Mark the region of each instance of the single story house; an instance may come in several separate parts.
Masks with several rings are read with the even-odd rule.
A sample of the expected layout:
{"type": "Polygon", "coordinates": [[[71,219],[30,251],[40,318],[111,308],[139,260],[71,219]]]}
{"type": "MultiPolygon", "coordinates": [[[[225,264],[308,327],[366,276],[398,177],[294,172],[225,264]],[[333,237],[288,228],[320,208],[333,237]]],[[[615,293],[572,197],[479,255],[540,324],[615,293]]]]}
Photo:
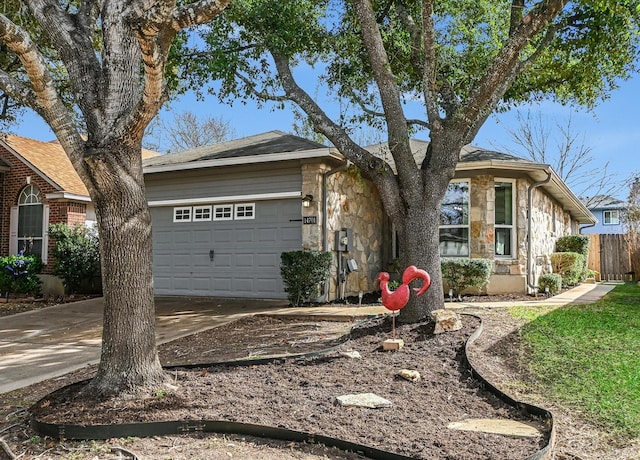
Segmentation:
{"type": "MultiPolygon", "coordinates": [[[[168,155],[143,151],[146,188],[153,221],[155,292],[160,295],[285,298],[280,272],[280,253],[303,248],[331,250],[335,256],[331,281],[324,298],[331,300],[374,290],[374,279],[380,270],[390,269],[399,250],[392,224],[384,212],[378,192],[369,181],[362,178],[337,150],[299,137],[275,131],[168,155]]],[[[527,291],[534,286],[544,265],[544,257],[552,252],[558,236],[578,233],[579,226],[594,224],[597,220],[550,167],[496,152],[466,146],[461,153],[456,175],[443,202],[441,226],[441,254],[446,257],[485,257],[494,260],[494,272],[487,289],[490,293],[527,291]]],[[[4,255],[25,251],[43,258],[45,289],[60,289],[50,275],[53,263],[47,228],[52,223],[92,225],[97,217],[87,191],[60,145],[7,134],[0,139],[0,173],[2,177],[2,208],[0,212],[0,253],[4,255]]],[[[428,143],[415,140],[412,145],[418,162],[422,160],[428,143]]],[[[368,147],[374,153],[388,156],[384,144],[368,147]]]]}
{"type": "MultiPolygon", "coordinates": [[[[325,299],[330,300],[375,290],[374,280],[378,272],[392,266],[398,251],[392,224],[384,212],[378,192],[368,180],[363,179],[336,149],[277,130],[236,140],[146,159],[144,163],[146,189],[152,216],[155,289],[157,295],[285,298],[280,272],[280,253],[303,248],[333,251],[335,264],[325,299]]],[[[531,292],[544,268],[546,256],[555,251],[557,237],[579,233],[579,226],[596,223],[595,217],[549,166],[508,155],[468,146],[462,150],[455,177],[443,202],[441,224],[441,254],[445,257],[482,257],[494,260],[494,271],[487,289],[488,293],[531,292]]],[[[428,142],[414,140],[412,146],[418,163],[423,159],[428,142]]],[[[388,157],[384,143],[368,147],[371,152],[388,157]]]]}
{"type": "Polygon", "coordinates": [[[585,206],[593,213],[597,220],[596,224],[583,227],[581,233],[586,234],[626,234],[622,218],[623,214],[627,207],[627,203],[623,201],[608,195],[597,195],[593,197],[583,199],[585,206]]]}

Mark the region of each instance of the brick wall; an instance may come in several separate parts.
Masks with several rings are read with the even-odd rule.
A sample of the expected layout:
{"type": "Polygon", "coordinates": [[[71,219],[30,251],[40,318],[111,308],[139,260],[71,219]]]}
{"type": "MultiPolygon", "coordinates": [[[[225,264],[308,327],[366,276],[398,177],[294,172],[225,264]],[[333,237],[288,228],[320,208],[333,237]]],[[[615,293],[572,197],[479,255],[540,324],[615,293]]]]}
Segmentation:
{"type": "MultiPolygon", "coordinates": [[[[28,177],[31,184],[37,187],[40,191],[43,204],[49,205],[49,224],[59,223],[78,224],[84,225],[86,213],[86,204],[46,199],[47,194],[59,191],[32,169],[5,149],[0,147],[0,158],[10,166],[10,170],[0,175],[0,195],[2,199],[0,206],[0,255],[5,256],[9,254],[10,229],[10,218],[11,208],[17,205],[21,191],[27,184],[28,177]]],[[[54,240],[49,240],[48,262],[43,271],[44,274],[51,273],[53,265],[52,251],[54,244],[54,240]]]]}

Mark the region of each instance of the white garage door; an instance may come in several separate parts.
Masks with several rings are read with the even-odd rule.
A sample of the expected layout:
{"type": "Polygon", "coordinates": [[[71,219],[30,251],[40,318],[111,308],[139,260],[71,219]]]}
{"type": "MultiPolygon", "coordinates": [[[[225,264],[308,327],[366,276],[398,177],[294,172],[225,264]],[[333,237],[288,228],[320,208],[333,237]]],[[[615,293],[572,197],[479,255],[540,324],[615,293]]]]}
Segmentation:
{"type": "Polygon", "coordinates": [[[280,274],[280,254],[285,251],[301,249],[301,212],[299,199],[249,202],[195,206],[152,208],[154,261],[154,279],[156,295],[172,295],[259,298],[286,298],[280,274]]]}

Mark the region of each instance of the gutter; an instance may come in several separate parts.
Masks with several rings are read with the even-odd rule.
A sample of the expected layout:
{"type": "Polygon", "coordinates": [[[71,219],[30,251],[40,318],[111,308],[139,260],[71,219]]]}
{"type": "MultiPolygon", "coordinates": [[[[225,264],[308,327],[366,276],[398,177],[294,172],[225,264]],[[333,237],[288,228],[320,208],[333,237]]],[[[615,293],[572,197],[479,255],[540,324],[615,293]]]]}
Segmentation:
{"type": "Polygon", "coordinates": [[[532,262],[532,250],[531,246],[532,236],[532,212],[533,190],[539,187],[550,182],[552,178],[552,172],[547,172],[547,179],[531,184],[528,189],[528,207],[527,230],[527,259],[526,280],[528,288],[535,291],[536,286],[532,284],[532,272],[531,268],[532,262]]]}

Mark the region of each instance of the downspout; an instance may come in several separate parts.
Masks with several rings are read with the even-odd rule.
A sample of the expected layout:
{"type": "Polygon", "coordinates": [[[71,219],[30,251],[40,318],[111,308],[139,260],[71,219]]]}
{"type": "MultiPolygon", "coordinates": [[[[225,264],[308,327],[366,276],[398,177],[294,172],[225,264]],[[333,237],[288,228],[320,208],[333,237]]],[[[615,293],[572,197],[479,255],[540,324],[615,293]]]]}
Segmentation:
{"type": "MultiPolygon", "coordinates": [[[[336,168],[324,172],[322,179],[322,224],[321,222],[323,236],[322,251],[328,251],[328,228],[327,230],[328,222],[327,214],[328,208],[328,180],[329,176],[345,171],[349,163],[345,162],[344,164],[336,168]]],[[[327,302],[328,298],[330,281],[330,277],[325,280],[323,287],[323,292],[316,298],[312,300],[315,302],[327,302]]]]}
{"type": "Polygon", "coordinates": [[[582,232],[583,230],[588,228],[595,227],[597,225],[597,221],[596,223],[588,224],[584,226],[579,228],[579,234],[583,234],[582,232]]]}
{"type": "Polygon", "coordinates": [[[527,231],[527,261],[526,280],[528,288],[535,292],[536,286],[532,284],[532,250],[531,246],[532,236],[532,216],[533,194],[534,189],[550,182],[552,174],[548,172],[548,177],[544,180],[531,184],[528,189],[528,208],[527,231]]]}

